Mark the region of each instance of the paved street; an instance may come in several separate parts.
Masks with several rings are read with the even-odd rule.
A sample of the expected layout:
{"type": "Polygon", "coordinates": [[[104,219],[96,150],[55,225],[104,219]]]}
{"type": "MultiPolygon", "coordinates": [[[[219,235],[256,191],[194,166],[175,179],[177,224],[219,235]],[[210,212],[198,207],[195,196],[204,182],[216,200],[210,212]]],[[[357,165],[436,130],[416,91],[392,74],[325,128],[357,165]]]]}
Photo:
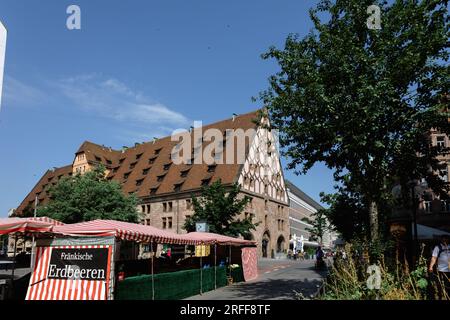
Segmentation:
{"type": "Polygon", "coordinates": [[[300,292],[306,297],[316,293],[326,272],[317,272],[314,268],[314,261],[309,260],[305,261],[279,260],[262,259],[258,263],[258,278],[249,282],[240,283],[225,287],[199,295],[188,298],[187,300],[255,300],[259,299],[264,300],[276,300],[295,299],[295,292],[300,292]]]}

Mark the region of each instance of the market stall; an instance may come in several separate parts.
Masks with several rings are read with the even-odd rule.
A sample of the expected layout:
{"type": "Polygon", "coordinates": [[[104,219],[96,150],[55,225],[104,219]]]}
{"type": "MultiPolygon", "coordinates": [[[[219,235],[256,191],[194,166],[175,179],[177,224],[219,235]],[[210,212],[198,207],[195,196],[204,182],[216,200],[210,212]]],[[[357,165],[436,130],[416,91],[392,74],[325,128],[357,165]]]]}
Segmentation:
{"type": "Polygon", "coordinates": [[[217,266],[216,254],[217,246],[237,246],[242,247],[242,263],[246,279],[253,279],[256,275],[256,248],[254,242],[208,233],[193,233],[181,235],[144,225],[110,220],[96,220],[87,222],[49,227],[47,231],[48,238],[40,238],[37,243],[35,264],[26,299],[33,300],[102,300],[120,298],[137,298],[146,299],[169,298],[181,298],[193,292],[198,293],[217,288],[218,284],[223,286],[225,268],[217,266]],[[191,245],[199,249],[203,246],[214,247],[214,268],[205,266],[200,255],[200,262],[196,270],[182,270],[175,272],[154,275],[154,261],[156,250],[156,244],[191,245]],[[121,258],[121,246],[124,242],[144,244],[150,244],[151,252],[149,276],[140,276],[139,279],[117,277],[116,262],[121,258]],[[180,292],[180,288],[188,287],[190,282],[192,291],[180,292]],[[173,292],[166,292],[169,283],[173,284],[173,292]],[[148,288],[142,293],[143,288],[148,288]]]}

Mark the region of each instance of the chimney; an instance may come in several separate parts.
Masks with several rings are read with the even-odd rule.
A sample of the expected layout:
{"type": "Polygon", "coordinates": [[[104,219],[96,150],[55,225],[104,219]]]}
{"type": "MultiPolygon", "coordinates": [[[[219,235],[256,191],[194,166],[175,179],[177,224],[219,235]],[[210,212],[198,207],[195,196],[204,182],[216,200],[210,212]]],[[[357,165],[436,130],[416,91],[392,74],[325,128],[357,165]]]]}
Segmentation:
{"type": "Polygon", "coordinates": [[[153,139],[153,144],[156,143],[156,142],[158,139],[159,138],[155,137],[153,139]]]}
{"type": "Polygon", "coordinates": [[[139,146],[141,144],[137,142],[135,143],[135,147],[139,146]]]}
{"type": "Polygon", "coordinates": [[[191,134],[194,129],[193,125],[192,127],[191,125],[189,131],[191,134]]]}
{"type": "Polygon", "coordinates": [[[235,113],[233,113],[232,121],[234,122],[236,118],[238,115],[235,113]]]}

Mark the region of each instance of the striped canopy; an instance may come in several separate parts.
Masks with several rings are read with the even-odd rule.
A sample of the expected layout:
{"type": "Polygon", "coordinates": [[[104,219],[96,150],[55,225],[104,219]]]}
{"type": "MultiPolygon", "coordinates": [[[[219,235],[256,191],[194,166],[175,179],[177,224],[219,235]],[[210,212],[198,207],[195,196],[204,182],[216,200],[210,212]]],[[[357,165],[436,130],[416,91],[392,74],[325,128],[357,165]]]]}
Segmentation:
{"type": "Polygon", "coordinates": [[[199,242],[203,244],[212,244],[216,243],[222,245],[254,245],[255,243],[254,241],[250,241],[231,237],[212,233],[202,232],[190,232],[192,233],[185,234],[181,236],[185,239],[192,241],[199,242]]]}
{"type": "Polygon", "coordinates": [[[193,245],[201,243],[193,239],[189,239],[177,234],[155,228],[151,226],[125,222],[112,220],[93,220],[95,221],[84,222],[73,224],[68,224],[61,226],[55,226],[53,229],[53,233],[71,236],[114,236],[123,240],[133,241],[147,243],[154,242],[172,244],[182,244],[193,245]]]}
{"type": "Polygon", "coordinates": [[[37,217],[35,218],[0,218],[0,234],[6,234],[19,232],[24,233],[49,232],[51,232],[55,225],[64,225],[60,222],[47,217],[37,217]]]}

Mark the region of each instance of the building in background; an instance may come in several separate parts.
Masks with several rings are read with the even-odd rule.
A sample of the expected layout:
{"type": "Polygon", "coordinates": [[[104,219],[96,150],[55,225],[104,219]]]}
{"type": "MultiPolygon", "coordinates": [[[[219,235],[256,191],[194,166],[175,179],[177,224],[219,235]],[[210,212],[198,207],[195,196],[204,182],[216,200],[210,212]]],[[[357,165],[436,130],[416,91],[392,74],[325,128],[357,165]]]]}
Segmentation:
{"type": "Polygon", "coordinates": [[[119,182],[124,193],[137,195],[141,201],[138,209],[141,215],[141,223],[178,233],[184,233],[183,226],[187,217],[193,214],[191,195],[198,196],[202,188],[220,179],[224,185],[229,186],[237,182],[241,187],[241,196],[248,196],[252,199],[240,218],[249,216],[259,223],[252,237],[257,243],[260,256],[267,257],[275,257],[277,253],[287,252],[289,240],[289,221],[288,198],[278,152],[276,148],[276,138],[273,131],[267,128],[268,119],[259,119],[259,111],[237,116],[200,128],[191,128],[188,135],[191,140],[190,163],[175,164],[172,157],[178,141],[172,141],[171,136],[144,143],[136,143],[133,147],[117,150],[85,141],[76,152],[73,163],[65,166],[47,171],[15,211],[16,216],[30,215],[33,211],[36,196],[40,207],[45,205],[49,199],[48,189],[64,177],[85,173],[100,164],[105,165],[107,179],[119,182]],[[223,137],[223,150],[213,152],[213,159],[227,159],[228,150],[234,152],[236,157],[243,156],[243,162],[228,164],[226,160],[207,164],[203,161],[197,163],[196,158],[212,143],[201,134],[212,128],[223,137]],[[244,147],[238,148],[238,137],[226,134],[230,131],[234,132],[252,130],[256,133],[244,140],[244,147]]]}
{"type": "MultiPolygon", "coordinates": [[[[302,219],[306,218],[312,220],[314,219],[313,214],[323,208],[321,205],[305,193],[291,182],[286,179],[286,184],[289,200],[290,239],[291,249],[304,251],[308,247],[315,247],[320,246],[318,242],[314,240],[311,234],[307,229],[313,227],[302,219]]],[[[322,245],[327,248],[332,248],[336,239],[336,234],[333,232],[326,231],[322,240],[322,245]]]]}

